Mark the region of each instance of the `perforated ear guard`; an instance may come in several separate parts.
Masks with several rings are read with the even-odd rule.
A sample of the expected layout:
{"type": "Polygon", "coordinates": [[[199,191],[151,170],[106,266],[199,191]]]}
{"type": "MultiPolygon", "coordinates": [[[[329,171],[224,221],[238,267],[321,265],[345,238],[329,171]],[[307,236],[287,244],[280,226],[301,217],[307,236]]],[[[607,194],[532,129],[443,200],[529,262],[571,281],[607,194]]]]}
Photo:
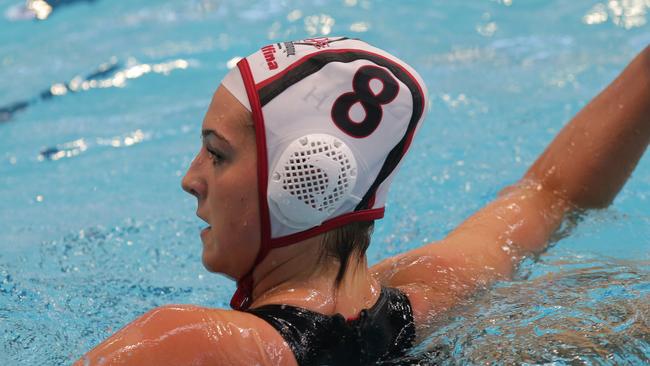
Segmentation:
{"type": "Polygon", "coordinates": [[[353,200],[356,205],[361,199],[350,194],[356,182],[357,172],[357,165],[355,157],[350,149],[345,143],[333,136],[325,134],[310,134],[301,137],[290,143],[275,164],[270,174],[268,191],[269,207],[274,216],[290,227],[298,229],[306,229],[320,224],[329,217],[333,216],[339,207],[347,200],[353,200]]]}

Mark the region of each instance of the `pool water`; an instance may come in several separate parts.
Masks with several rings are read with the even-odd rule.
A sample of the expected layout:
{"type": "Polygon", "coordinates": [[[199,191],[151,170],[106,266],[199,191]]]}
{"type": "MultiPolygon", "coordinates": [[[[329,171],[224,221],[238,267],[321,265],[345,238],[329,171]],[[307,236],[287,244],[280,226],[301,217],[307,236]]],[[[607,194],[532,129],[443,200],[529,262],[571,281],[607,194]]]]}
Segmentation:
{"type": "MultiPolygon", "coordinates": [[[[547,0],[419,1],[403,2],[366,0],[268,1],[195,0],[191,1],[63,1],[49,10],[36,0],[37,18],[18,0],[0,0],[0,365],[67,365],[112,333],[156,305],[186,303],[226,308],[235,284],[203,270],[200,259],[199,220],[194,215],[196,201],[180,189],[180,179],[200,145],[200,123],[214,90],[229,67],[264,43],[322,35],[347,35],[361,38],[395,54],[415,66],[428,85],[432,108],[392,188],[385,219],[378,223],[369,254],[371,262],[441,238],[474,211],[491,200],[502,187],[516,181],[568,119],[609,83],[634,55],[650,43],[650,0],[547,0]]],[[[647,153],[611,208],[586,213],[564,227],[551,249],[534,261],[524,262],[514,281],[497,284],[438,320],[431,337],[414,351],[422,364],[642,364],[650,362],[650,161],[647,153]]]]}

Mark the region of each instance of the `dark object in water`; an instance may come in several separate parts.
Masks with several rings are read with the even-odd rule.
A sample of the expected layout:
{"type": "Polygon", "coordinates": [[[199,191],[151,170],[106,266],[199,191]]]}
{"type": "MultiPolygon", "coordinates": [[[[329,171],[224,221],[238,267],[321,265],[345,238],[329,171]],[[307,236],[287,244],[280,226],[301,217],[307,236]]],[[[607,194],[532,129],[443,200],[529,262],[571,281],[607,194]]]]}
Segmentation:
{"type": "Polygon", "coordinates": [[[40,152],[40,156],[41,156],[46,159],[51,160],[53,155],[57,154],[60,150],[59,148],[55,147],[51,147],[45,149],[40,152]]]}
{"type": "Polygon", "coordinates": [[[116,61],[111,62],[102,64],[92,73],[86,76],[84,80],[90,80],[107,77],[113,74],[121,67],[120,63],[116,61]]]}
{"type": "MultiPolygon", "coordinates": [[[[40,92],[36,97],[29,99],[11,103],[5,106],[0,106],[0,123],[7,122],[13,118],[15,113],[26,109],[39,101],[45,101],[62,95],[68,92],[72,93],[77,92],[77,88],[70,87],[70,82],[66,82],[61,84],[55,84],[52,86],[40,92]],[[53,87],[54,85],[55,85],[64,90],[61,94],[53,94],[53,87]]],[[[86,76],[83,80],[88,81],[100,79],[109,77],[119,70],[122,66],[120,62],[114,60],[110,62],[101,64],[96,70],[86,76]]]]}
{"type": "Polygon", "coordinates": [[[0,108],[0,123],[10,120],[14,113],[25,109],[32,103],[29,101],[19,101],[0,108]]]}
{"type": "Polygon", "coordinates": [[[60,7],[60,6],[83,2],[91,3],[97,1],[95,0],[46,0],[47,3],[54,8],[60,7]]]}

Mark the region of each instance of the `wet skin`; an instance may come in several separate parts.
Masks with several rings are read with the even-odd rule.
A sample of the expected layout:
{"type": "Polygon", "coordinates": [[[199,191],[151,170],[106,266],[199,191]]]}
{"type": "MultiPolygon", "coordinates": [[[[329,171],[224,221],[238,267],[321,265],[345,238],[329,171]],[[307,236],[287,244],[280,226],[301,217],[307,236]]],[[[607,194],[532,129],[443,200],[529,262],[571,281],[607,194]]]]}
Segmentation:
{"type": "MultiPolygon", "coordinates": [[[[567,213],[577,209],[606,207],[620,190],[646,149],[650,138],[650,47],[645,49],[634,59],[614,82],[596,97],[565,126],[519,182],[503,190],[495,200],[470,217],[444,239],[385,260],[371,268],[367,267],[365,259],[351,263],[340,289],[331,287],[336,273],[336,264],[318,265],[314,259],[319,237],[284,248],[274,250],[255,270],[254,306],[270,303],[285,303],[329,314],[340,312],[348,316],[374,304],[379,285],[399,288],[407,294],[413,308],[419,338],[426,337],[428,325],[441,313],[497,280],[510,278],[521,258],[543,251],[550,237],[567,213]]],[[[295,365],[295,359],[277,332],[262,320],[242,312],[183,305],[171,305],[152,310],[122,329],[84,356],[76,365],[91,364],[157,365],[172,364],[272,364],[295,365]]],[[[204,244],[203,263],[210,270],[238,278],[249,268],[259,247],[259,228],[255,171],[254,133],[241,117],[235,99],[221,87],[216,93],[202,128],[217,131],[234,146],[225,157],[223,165],[213,165],[208,149],[224,148],[214,137],[208,137],[183,181],[184,188],[198,198],[198,214],[213,227],[201,235],[204,244]]]]}
{"type": "Polygon", "coordinates": [[[254,257],[260,246],[260,225],[257,183],[255,134],[248,113],[225,88],[221,87],[215,93],[202,125],[202,145],[182,181],[183,189],[197,198],[198,206],[196,214],[210,226],[200,233],[203,244],[202,262],[207,270],[224,274],[235,279],[242,277],[253,265],[254,257]]]}

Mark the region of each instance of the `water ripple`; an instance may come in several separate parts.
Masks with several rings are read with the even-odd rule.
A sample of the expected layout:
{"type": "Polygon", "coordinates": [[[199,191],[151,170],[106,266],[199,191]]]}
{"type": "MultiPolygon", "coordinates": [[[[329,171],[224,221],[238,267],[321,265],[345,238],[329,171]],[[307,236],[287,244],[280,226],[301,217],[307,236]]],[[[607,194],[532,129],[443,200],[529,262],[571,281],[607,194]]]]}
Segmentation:
{"type": "Polygon", "coordinates": [[[612,259],[571,263],[582,268],[549,273],[533,280],[502,283],[438,321],[438,327],[430,338],[420,345],[420,364],[489,364],[497,360],[504,364],[545,364],[549,363],[590,364],[616,363],[641,364],[650,362],[650,326],[647,320],[650,316],[650,274],[647,262],[623,261],[612,259]]]}
{"type": "Polygon", "coordinates": [[[200,247],[197,237],[200,225],[190,220],[181,222],[169,219],[143,221],[127,219],[120,224],[112,227],[93,226],[69,234],[60,239],[42,243],[26,253],[13,258],[0,257],[0,355],[0,364],[69,364],[97,343],[139,315],[157,306],[172,303],[201,303],[205,305],[224,307],[228,305],[214,298],[227,298],[230,288],[213,287],[220,279],[203,280],[206,276],[200,260],[200,247]],[[45,349],[49,352],[35,351],[45,349]]]}
{"type": "MultiPolygon", "coordinates": [[[[84,77],[77,75],[67,82],[55,83],[30,99],[17,101],[4,106],[0,106],[0,123],[7,122],[12,119],[17,112],[23,111],[36,103],[46,101],[63,96],[70,93],[76,93],[83,92],[94,89],[101,89],[117,87],[121,88],[126,86],[128,80],[136,79],[150,73],[154,73],[168,75],[173,71],[179,69],[185,69],[192,65],[190,61],[183,59],[177,59],[166,61],[159,63],[138,63],[136,59],[130,57],[127,61],[125,68],[120,61],[114,57],[109,62],[101,64],[95,71],[84,77]]],[[[193,60],[192,64],[197,64],[193,60]]]]}

